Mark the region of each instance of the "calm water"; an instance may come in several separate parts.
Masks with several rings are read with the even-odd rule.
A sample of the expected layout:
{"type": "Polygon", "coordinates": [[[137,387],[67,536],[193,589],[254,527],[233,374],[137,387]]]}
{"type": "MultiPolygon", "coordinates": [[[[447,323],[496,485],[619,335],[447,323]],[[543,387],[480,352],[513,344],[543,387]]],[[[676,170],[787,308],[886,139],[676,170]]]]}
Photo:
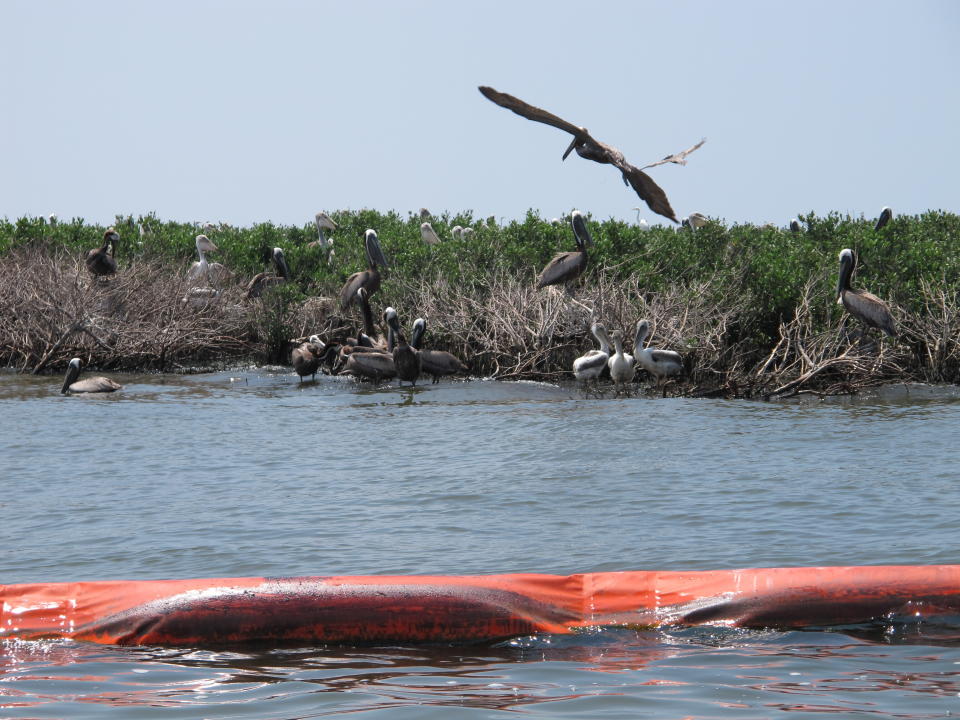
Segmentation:
{"type": "MultiPolygon", "coordinates": [[[[365,388],[330,377],[301,387],[287,370],[251,368],[201,376],[120,376],[126,389],[108,397],[60,397],[60,379],[1,375],[0,583],[91,579],[400,573],[571,572],[635,569],[704,569],[757,566],[960,562],[960,393],[954,388],[898,387],[854,400],[776,404],[706,400],[586,398],[574,389],[524,383],[458,382],[415,389],[365,388]]],[[[920,624],[872,634],[737,631],[715,628],[524,638],[494,646],[289,649],[251,653],[110,648],[59,642],[0,644],[0,718],[307,718],[338,714],[382,718],[432,717],[711,718],[807,717],[823,712],[849,716],[928,718],[960,714],[960,641],[920,624]]]]}

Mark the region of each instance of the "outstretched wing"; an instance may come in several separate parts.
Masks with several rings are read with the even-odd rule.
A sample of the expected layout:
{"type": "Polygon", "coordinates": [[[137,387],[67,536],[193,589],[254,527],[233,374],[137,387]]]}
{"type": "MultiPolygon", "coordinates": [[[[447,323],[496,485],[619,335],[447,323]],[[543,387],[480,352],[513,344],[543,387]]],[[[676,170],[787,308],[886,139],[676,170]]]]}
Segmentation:
{"type": "Polygon", "coordinates": [[[622,171],[624,178],[635,191],[640,198],[647,204],[652,211],[677,223],[678,221],[665,193],[654,181],[651,177],[638,168],[624,161],[616,166],[622,171]]]}
{"type": "Polygon", "coordinates": [[[703,139],[691,147],[675,154],[664,157],[663,159],[645,166],[640,169],[646,169],[668,163],[674,163],[684,165],[686,164],[686,156],[698,149],[705,143],[706,138],[703,139]]]}
{"type": "Polygon", "coordinates": [[[529,104],[511,95],[499,92],[489,86],[479,86],[480,92],[491,101],[527,119],[547,124],[570,133],[579,138],[590,139],[589,135],[585,130],[566,121],[547,111],[529,104]]]}

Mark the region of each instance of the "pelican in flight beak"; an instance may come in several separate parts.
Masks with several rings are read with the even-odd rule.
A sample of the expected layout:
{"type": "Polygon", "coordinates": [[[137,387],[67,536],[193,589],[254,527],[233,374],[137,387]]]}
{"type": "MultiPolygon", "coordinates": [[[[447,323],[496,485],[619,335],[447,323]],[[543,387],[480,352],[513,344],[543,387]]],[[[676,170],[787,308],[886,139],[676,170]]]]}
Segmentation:
{"type": "MultiPolygon", "coordinates": [[[[632,187],[639,197],[656,213],[668,218],[674,222],[678,221],[665,193],[642,169],[628,163],[620,150],[594,139],[585,128],[574,125],[545,110],[531,105],[511,95],[499,92],[491,87],[479,86],[480,92],[491,101],[527,119],[550,125],[573,135],[573,139],[563,154],[563,161],[574,149],[580,157],[600,163],[612,165],[621,171],[624,184],[632,187]]],[[[694,147],[658,162],[653,165],[669,162],[685,162],[686,155],[697,149],[703,141],[694,147]]]]}
{"type": "Polygon", "coordinates": [[[893,337],[897,334],[892,314],[885,302],[866,290],[855,290],[850,287],[850,282],[853,275],[856,263],[855,255],[851,249],[843,249],[839,255],[840,267],[837,288],[837,303],[843,305],[844,309],[869,327],[877,328],[887,335],[893,337]]]}
{"type": "Polygon", "coordinates": [[[537,282],[537,289],[550,285],[561,284],[569,284],[582,274],[587,265],[587,257],[586,246],[593,246],[593,241],[582,214],[579,210],[574,210],[571,215],[571,221],[578,250],[557,254],[543,270],[537,282]]]}
{"type": "Polygon", "coordinates": [[[61,390],[61,394],[82,393],[100,393],[113,392],[122,388],[123,386],[108,378],[100,376],[77,381],[81,371],[81,358],[74,358],[69,361],[67,372],[61,390]]]}

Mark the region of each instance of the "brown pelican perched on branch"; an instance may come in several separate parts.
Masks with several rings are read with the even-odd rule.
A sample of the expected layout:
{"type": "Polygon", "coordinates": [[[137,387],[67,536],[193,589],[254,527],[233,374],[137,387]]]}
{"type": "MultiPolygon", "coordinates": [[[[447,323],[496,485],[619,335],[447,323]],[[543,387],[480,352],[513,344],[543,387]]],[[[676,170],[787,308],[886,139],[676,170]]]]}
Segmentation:
{"type": "Polygon", "coordinates": [[[426,328],[426,322],[424,318],[418,318],[414,321],[410,344],[413,348],[419,351],[420,355],[422,372],[431,375],[433,384],[439,382],[440,377],[451,375],[469,370],[468,366],[450,352],[425,349],[420,348],[426,328]]]}
{"type": "Polygon", "coordinates": [[[119,240],[119,234],[112,227],[104,232],[102,246],[88,251],[85,257],[85,264],[88,271],[98,278],[108,276],[116,273],[117,267],[115,256],[116,244],[119,240]]]}
{"type": "Polygon", "coordinates": [[[436,245],[441,243],[441,240],[429,222],[423,222],[421,225],[421,236],[424,242],[429,245],[436,245]]]}
{"type": "Polygon", "coordinates": [[[419,351],[408,343],[401,329],[396,310],[389,306],[384,312],[384,318],[389,328],[389,336],[388,345],[392,350],[392,354],[397,377],[400,382],[409,381],[414,387],[421,371],[421,360],[419,351]]]}
{"type": "Polygon", "coordinates": [[[78,393],[94,393],[113,392],[122,388],[123,386],[108,378],[100,376],[77,381],[81,370],[81,358],[74,358],[69,361],[67,372],[61,390],[61,394],[78,393]]]}
{"type": "MultiPolygon", "coordinates": [[[[580,157],[600,163],[612,165],[621,171],[624,183],[632,187],[640,198],[656,213],[668,218],[674,222],[678,221],[665,193],[646,173],[626,161],[622,152],[616,148],[594,139],[585,128],[574,125],[545,110],[531,105],[511,95],[499,92],[491,87],[479,86],[480,92],[491,101],[527,119],[547,124],[572,134],[574,137],[562,157],[564,161],[571,151],[575,150],[580,157]]],[[[699,145],[678,155],[692,152],[699,145]]]]}
{"type": "Polygon", "coordinates": [[[574,210],[571,215],[571,224],[574,232],[577,250],[558,254],[553,258],[543,270],[537,282],[537,289],[550,285],[570,283],[582,274],[587,265],[587,258],[586,245],[592,246],[594,243],[585,223],[583,216],[578,210],[574,210]]]}
{"type": "Polygon", "coordinates": [[[683,369],[682,357],[677,352],[652,348],[644,348],[644,344],[650,333],[649,322],[644,319],[637,322],[634,350],[634,357],[637,364],[642,368],[654,376],[658,385],[666,378],[679,374],[683,369]]]}
{"type": "Polygon", "coordinates": [[[309,340],[294,348],[291,354],[291,360],[295,370],[299,377],[302,383],[304,376],[311,375],[314,380],[326,347],[317,335],[311,335],[309,340]]]}
{"type": "Polygon", "coordinates": [[[700,148],[706,142],[706,138],[702,138],[698,143],[687,149],[671,155],[669,155],[660,160],[644,166],[640,169],[646,169],[669,163],[684,165],[687,163],[686,156],[700,148]]]}
{"type": "Polygon", "coordinates": [[[880,215],[874,227],[874,231],[878,231],[888,224],[893,216],[893,212],[891,208],[885,206],[882,210],[880,215]]]}
{"type": "Polygon", "coordinates": [[[276,268],[277,273],[275,274],[269,271],[265,271],[258,274],[249,282],[247,289],[247,299],[259,298],[267,288],[287,282],[290,276],[289,268],[285,260],[283,250],[279,247],[274,247],[272,253],[272,260],[276,268]]]}
{"type": "Polygon", "coordinates": [[[850,282],[854,272],[856,261],[854,253],[851,249],[843,249],[839,255],[840,267],[837,288],[837,303],[841,305],[851,314],[870,327],[876,328],[891,337],[896,335],[896,330],[892,314],[884,301],[866,290],[855,290],[850,287],[850,282]]]}
{"type": "Polygon", "coordinates": [[[366,288],[368,297],[372,296],[379,288],[381,279],[378,267],[389,267],[380,247],[377,234],[374,230],[368,229],[365,233],[365,250],[368,263],[367,269],[352,274],[341,289],[339,298],[341,308],[346,309],[356,298],[357,290],[361,287],[366,288]]]}
{"type": "Polygon", "coordinates": [[[610,341],[605,327],[599,321],[591,324],[591,332],[600,344],[600,350],[594,349],[575,359],[573,365],[573,372],[576,379],[584,381],[592,379],[598,379],[607,366],[610,355],[610,341]]]}

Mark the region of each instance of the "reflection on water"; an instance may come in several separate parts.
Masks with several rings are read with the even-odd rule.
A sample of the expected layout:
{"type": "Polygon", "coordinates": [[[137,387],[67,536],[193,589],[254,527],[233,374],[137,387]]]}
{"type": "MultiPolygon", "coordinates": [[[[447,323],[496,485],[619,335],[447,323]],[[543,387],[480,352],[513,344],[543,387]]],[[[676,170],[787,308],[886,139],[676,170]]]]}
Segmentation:
{"type": "Polygon", "coordinates": [[[399,709],[430,708],[522,711],[535,717],[591,717],[646,708],[667,717],[714,717],[722,709],[736,709],[738,718],[766,717],[769,709],[845,713],[879,710],[903,718],[939,717],[957,709],[960,686],[960,653],[949,647],[926,647],[921,654],[912,646],[861,642],[839,634],[732,630],[725,627],[651,632],[607,630],[590,635],[525,637],[491,647],[303,648],[283,651],[227,652],[95,648],[71,643],[7,643],[0,658],[3,674],[0,707],[12,716],[57,716],[57,708],[70,707],[69,717],[97,717],[106,710],[137,719],[151,707],[192,708],[200,715],[230,706],[229,717],[316,717],[348,711],[393,718],[399,709]]]}
{"type": "MultiPolygon", "coordinates": [[[[960,393],[958,389],[896,386],[855,398],[770,403],[711,400],[588,397],[574,387],[532,383],[452,382],[409,388],[363,386],[336,377],[300,384],[288,368],[239,368],[218,374],[123,376],[124,391],[104,397],[62,397],[59,378],[1,374],[0,579],[7,583],[97,579],[411,573],[570,572],[801,565],[954,563],[958,554],[960,393]]],[[[710,628],[518,638],[498,646],[268,649],[240,653],[102,648],[69,643],[0,644],[0,718],[183,717],[307,718],[346,713],[394,718],[516,716],[548,717],[784,717],[817,712],[921,718],[960,713],[958,618],[938,624],[892,618],[838,632],[763,632],[710,628]]]]}

